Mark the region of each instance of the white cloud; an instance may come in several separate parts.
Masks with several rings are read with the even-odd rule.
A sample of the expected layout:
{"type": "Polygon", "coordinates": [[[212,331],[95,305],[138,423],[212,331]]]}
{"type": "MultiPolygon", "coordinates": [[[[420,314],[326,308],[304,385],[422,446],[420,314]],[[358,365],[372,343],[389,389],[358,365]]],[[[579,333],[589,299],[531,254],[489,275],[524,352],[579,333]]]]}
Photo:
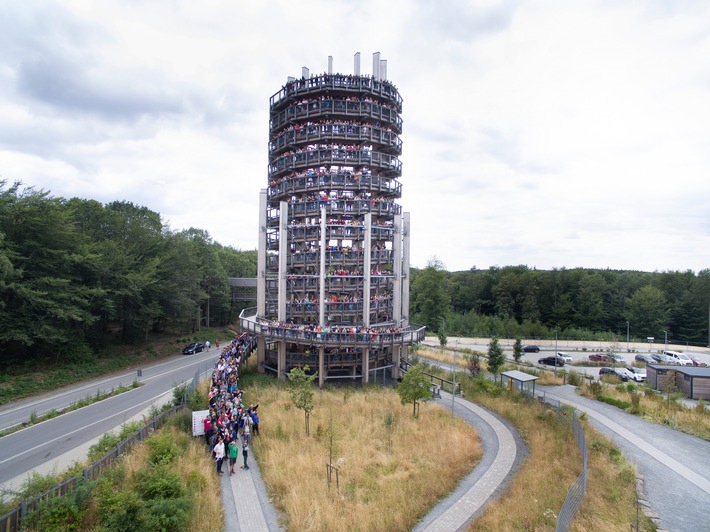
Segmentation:
{"type": "Polygon", "coordinates": [[[388,62],[388,74],[404,97],[403,208],[412,212],[412,261],[421,267],[435,254],[452,270],[513,264],[542,268],[583,266],[649,270],[710,268],[709,152],[705,146],[710,135],[710,7],[704,2],[575,2],[531,0],[520,2],[347,1],[271,2],[87,2],[65,0],[49,3],[30,1],[8,7],[0,24],[0,161],[1,177],[48,189],[58,196],[130,201],[160,212],[173,229],[201,227],[222,243],[246,249],[256,248],[258,191],[267,183],[268,98],[305,65],[314,73],[324,71],[332,54],[336,71],[352,73],[354,52],[361,51],[363,73],[371,71],[371,53],[379,50],[388,62]]]}

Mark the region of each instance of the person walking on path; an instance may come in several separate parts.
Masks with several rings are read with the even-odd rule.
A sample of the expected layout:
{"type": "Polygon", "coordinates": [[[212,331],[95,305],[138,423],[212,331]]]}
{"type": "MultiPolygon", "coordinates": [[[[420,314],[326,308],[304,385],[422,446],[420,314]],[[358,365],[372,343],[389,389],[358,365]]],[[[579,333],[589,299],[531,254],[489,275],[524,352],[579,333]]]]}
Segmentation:
{"type": "Polygon", "coordinates": [[[247,445],[250,444],[251,432],[251,419],[248,414],[244,414],[244,416],[243,437],[244,441],[247,445]]]}
{"type": "Polygon", "coordinates": [[[206,350],[209,351],[211,346],[210,342],[208,339],[205,343],[206,350]]]}
{"type": "Polygon", "coordinates": [[[229,472],[230,476],[234,474],[234,469],[235,465],[238,455],[238,443],[236,439],[229,442],[228,448],[229,468],[229,472]]]}
{"type": "Polygon", "coordinates": [[[259,418],[255,408],[254,410],[253,408],[251,415],[252,423],[252,433],[254,436],[258,436],[259,430],[259,418]]]}
{"type": "Polygon", "coordinates": [[[249,469],[248,462],[247,464],[248,456],[248,444],[246,440],[245,439],[242,446],[243,462],[243,466],[241,466],[242,469],[247,470],[249,469]]]}
{"type": "Polygon", "coordinates": [[[222,476],[222,466],[225,455],[225,450],[224,443],[221,436],[220,436],[217,443],[214,448],[215,459],[216,463],[216,469],[218,474],[222,476]]]}

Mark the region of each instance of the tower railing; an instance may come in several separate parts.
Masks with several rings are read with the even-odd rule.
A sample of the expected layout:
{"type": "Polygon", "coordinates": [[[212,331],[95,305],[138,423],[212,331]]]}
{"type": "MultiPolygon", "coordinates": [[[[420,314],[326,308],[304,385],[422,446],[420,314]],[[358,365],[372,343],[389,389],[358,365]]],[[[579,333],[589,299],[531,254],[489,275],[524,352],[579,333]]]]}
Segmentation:
{"type": "Polygon", "coordinates": [[[303,175],[293,176],[287,176],[279,180],[273,180],[267,190],[268,197],[272,199],[287,195],[303,193],[315,193],[325,190],[353,190],[358,191],[365,190],[400,197],[402,188],[401,183],[395,179],[386,176],[356,175],[351,172],[329,173],[309,175],[305,171],[303,175]]]}
{"type": "Polygon", "coordinates": [[[311,93],[320,93],[325,89],[342,92],[351,92],[355,94],[369,93],[392,102],[401,112],[402,98],[394,85],[387,81],[374,79],[368,76],[363,76],[336,74],[325,74],[311,77],[291,80],[269,99],[272,108],[278,108],[283,101],[296,95],[303,97],[311,93]]]}
{"type": "Polygon", "coordinates": [[[240,314],[240,324],[242,332],[260,335],[269,341],[284,341],[298,343],[321,344],[331,347],[346,345],[373,346],[398,345],[413,345],[424,341],[426,326],[412,324],[408,327],[400,328],[390,326],[379,329],[375,327],[338,327],[337,333],[330,330],[317,331],[313,326],[296,326],[275,322],[257,317],[256,308],[246,308],[240,314]]]}
{"type": "Polygon", "coordinates": [[[347,141],[359,144],[364,143],[370,143],[375,145],[393,148],[401,155],[402,141],[395,132],[375,126],[347,124],[312,124],[298,127],[294,126],[279,134],[270,143],[270,153],[273,157],[279,152],[296,144],[315,143],[324,139],[331,140],[331,139],[347,141]]]}

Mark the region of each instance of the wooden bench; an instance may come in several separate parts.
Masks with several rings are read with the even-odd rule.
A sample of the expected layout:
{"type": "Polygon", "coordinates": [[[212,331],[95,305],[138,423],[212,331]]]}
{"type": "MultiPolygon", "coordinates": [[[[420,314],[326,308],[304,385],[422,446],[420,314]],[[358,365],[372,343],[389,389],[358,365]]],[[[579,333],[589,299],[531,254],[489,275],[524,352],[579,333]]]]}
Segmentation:
{"type": "Polygon", "coordinates": [[[439,385],[432,383],[431,386],[431,390],[432,398],[441,398],[440,392],[441,388],[439,385]]]}

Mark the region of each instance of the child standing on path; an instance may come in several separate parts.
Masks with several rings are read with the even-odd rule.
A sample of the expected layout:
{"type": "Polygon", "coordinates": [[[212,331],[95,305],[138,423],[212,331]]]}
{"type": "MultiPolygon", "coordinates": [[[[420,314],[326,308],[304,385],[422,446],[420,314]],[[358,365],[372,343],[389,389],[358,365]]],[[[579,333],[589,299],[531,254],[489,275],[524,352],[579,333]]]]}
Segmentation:
{"type": "Polygon", "coordinates": [[[248,443],[245,439],[242,446],[243,462],[244,465],[241,468],[245,470],[248,470],[249,468],[247,464],[248,454],[248,443]]]}
{"type": "Polygon", "coordinates": [[[235,465],[238,455],[238,444],[236,439],[232,439],[229,443],[228,448],[229,468],[229,472],[230,476],[235,473],[234,469],[235,465]]]}

